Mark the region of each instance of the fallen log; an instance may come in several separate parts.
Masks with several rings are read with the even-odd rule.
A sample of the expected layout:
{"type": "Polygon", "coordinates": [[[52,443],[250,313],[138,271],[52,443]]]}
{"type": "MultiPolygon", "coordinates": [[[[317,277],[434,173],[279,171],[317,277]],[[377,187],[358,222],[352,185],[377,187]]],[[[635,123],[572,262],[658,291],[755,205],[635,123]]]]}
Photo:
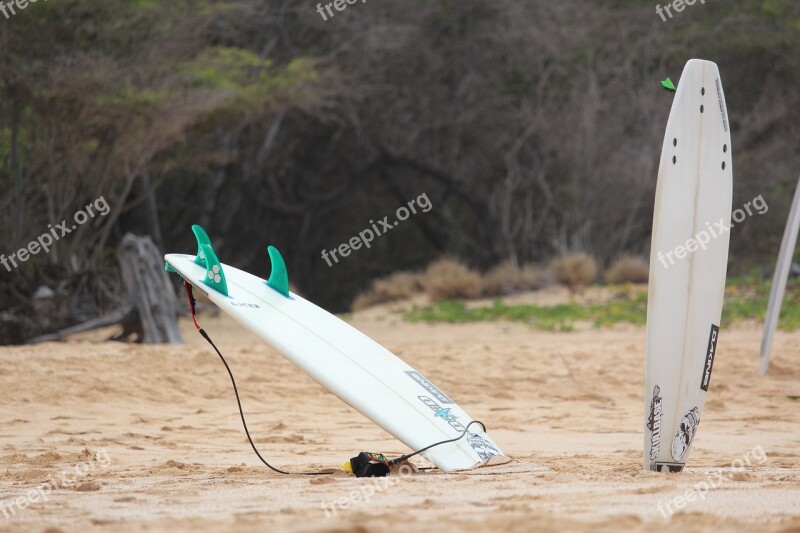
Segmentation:
{"type": "Polygon", "coordinates": [[[104,316],[89,320],[85,322],[60,330],[56,332],[43,335],[30,339],[25,343],[30,344],[45,342],[59,341],[70,335],[81,333],[121,323],[133,310],[133,306],[129,303],[119,308],[104,316]]]}

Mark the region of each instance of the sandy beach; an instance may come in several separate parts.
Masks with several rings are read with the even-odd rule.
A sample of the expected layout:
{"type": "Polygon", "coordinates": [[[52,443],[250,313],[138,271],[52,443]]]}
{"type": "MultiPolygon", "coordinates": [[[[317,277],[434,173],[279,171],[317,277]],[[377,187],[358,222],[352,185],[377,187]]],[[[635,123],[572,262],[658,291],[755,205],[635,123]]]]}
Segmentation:
{"type": "Polygon", "coordinates": [[[755,324],[723,330],[709,397],[687,470],[681,474],[656,474],[641,470],[644,328],[630,327],[562,333],[541,332],[519,324],[434,325],[405,323],[397,313],[385,307],[354,314],[348,320],[427,375],[486,426],[512,462],[451,475],[428,470],[381,480],[352,478],[340,465],[362,450],[401,454],[406,448],[307,377],[277,353],[225,317],[201,316],[202,324],[225,353],[236,375],[251,431],[263,455],[287,470],[337,469],[331,476],[281,476],[261,465],[246,443],[229,380],[220,361],[187,320],[181,323],[186,344],[179,346],[143,346],[102,341],[108,332],[96,332],[58,343],[0,349],[0,395],[3,404],[0,473],[1,530],[15,531],[418,531],[422,530],[493,531],[565,530],[800,531],[800,402],[787,396],[800,388],[799,332],[777,334],[771,375],[761,379],[756,372],[761,329],[755,324]]]}

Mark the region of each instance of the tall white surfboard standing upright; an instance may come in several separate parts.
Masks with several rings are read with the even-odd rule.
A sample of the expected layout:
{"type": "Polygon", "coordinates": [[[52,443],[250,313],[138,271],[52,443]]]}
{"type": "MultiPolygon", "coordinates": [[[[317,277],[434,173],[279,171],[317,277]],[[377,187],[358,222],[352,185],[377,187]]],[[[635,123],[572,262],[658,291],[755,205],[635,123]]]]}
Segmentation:
{"type": "Polygon", "coordinates": [[[646,470],[681,471],[686,463],[700,420],[711,377],[719,331],[727,268],[732,199],[732,165],[730,129],[720,75],[716,63],[692,59],[686,65],[676,92],[666,131],[658,178],[652,234],[647,324],[644,435],[644,466],[646,470]]]}
{"type": "Polygon", "coordinates": [[[783,237],[778,259],[775,269],[768,305],[760,354],[760,374],[766,375],[769,368],[772,341],[779,320],[781,307],[794,253],[800,227],[800,180],[798,180],[792,205],[783,237]]]}
{"type": "MultiPolygon", "coordinates": [[[[316,381],[413,450],[417,450],[438,442],[459,437],[473,419],[446,394],[420,373],[373,340],[340,319],[288,290],[288,279],[284,295],[272,288],[263,279],[219,262],[210,246],[197,254],[202,260],[214,256],[205,266],[199,265],[194,255],[170,254],[165,256],[166,264],[244,327],[250,330],[311,376],[316,381]],[[210,287],[207,276],[225,280],[225,293],[210,287]]],[[[503,455],[498,447],[476,423],[461,440],[432,448],[421,455],[444,471],[470,468],[491,457],[503,455]]],[[[272,249],[270,255],[275,263],[277,251],[272,249]]]]}

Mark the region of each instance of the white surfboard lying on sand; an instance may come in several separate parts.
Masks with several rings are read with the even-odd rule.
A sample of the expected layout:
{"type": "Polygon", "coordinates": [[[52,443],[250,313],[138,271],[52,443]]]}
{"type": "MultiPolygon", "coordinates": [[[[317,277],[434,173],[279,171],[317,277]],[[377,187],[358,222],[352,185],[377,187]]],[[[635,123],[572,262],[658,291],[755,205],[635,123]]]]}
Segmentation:
{"type": "MultiPolygon", "coordinates": [[[[282,258],[275,248],[269,247],[273,270],[269,282],[219,262],[201,228],[194,228],[199,244],[198,259],[193,255],[171,254],[164,256],[168,265],[240,324],[254,333],[306,372],[315,380],[413,450],[461,435],[472,418],[449,397],[421,374],[383,347],[345,322],[288,290],[288,280],[282,258]]],[[[465,437],[456,442],[434,447],[422,455],[442,471],[468,469],[491,457],[503,455],[496,444],[475,423],[465,437]]]]}
{"type": "Polygon", "coordinates": [[[783,237],[778,259],[775,270],[769,298],[760,353],[760,373],[765,376],[768,372],[772,342],[778,323],[785,290],[789,275],[800,228],[800,179],[798,181],[790,213],[783,237]]]}
{"type": "Polygon", "coordinates": [[[731,141],[725,100],[718,68],[713,62],[692,60],[687,63],[679,83],[668,122],[658,177],[651,248],[646,350],[644,460],[644,469],[663,471],[681,471],[686,463],[700,420],[711,377],[718,337],[727,269],[732,200],[732,172],[731,141]]]}

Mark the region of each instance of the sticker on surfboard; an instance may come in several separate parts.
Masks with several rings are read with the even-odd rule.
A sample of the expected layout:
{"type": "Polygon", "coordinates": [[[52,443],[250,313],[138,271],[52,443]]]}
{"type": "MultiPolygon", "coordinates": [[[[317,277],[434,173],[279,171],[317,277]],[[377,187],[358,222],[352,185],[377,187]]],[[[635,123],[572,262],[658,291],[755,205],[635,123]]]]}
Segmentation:
{"type": "Polygon", "coordinates": [[[647,470],[681,472],[697,439],[699,424],[718,354],[719,329],[727,268],[732,204],[732,148],[729,116],[718,66],[709,61],[692,60],[687,63],[676,89],[664,139],[657,183],[651,246],[645,373],[643,467],[647,470]]]}
{"type": "Polygon", "coordinates": [[[719,332],[719,326],[712,324],[709,339],[705,362],[703,368],[703,373],[701,377],[701,381],[700,388],[705,391],[708,391],[711,377],[719,332]]]}
{"type": "Polygon", "coordinates": [[[646,426],[651,435],[650,442],[650,458],[651,460],[650,469],[655,470],[655,462],[660,454],[661,430],[662,406],[662,399],[660,395],[660,388],[657,384],[653,391],[650,407],[650,415],[646,426]]]}
{"type": "Polygon", "coordinates": [[[697,406],[688,412],[683,418],[677,431],[673,439],[671,452],[673,460],[677,462],[683,461],[691,445],[697,430],[700,420],[699,411],[697,406]]]}
{"type": "Polygon", "coordinates": [[[472,448],[483,460],[487,460],[493,457],[497,457],[502,456],[502,453],[488,440],[480,435],[470,432],[467,436],[468,443],[472,448]]]}

